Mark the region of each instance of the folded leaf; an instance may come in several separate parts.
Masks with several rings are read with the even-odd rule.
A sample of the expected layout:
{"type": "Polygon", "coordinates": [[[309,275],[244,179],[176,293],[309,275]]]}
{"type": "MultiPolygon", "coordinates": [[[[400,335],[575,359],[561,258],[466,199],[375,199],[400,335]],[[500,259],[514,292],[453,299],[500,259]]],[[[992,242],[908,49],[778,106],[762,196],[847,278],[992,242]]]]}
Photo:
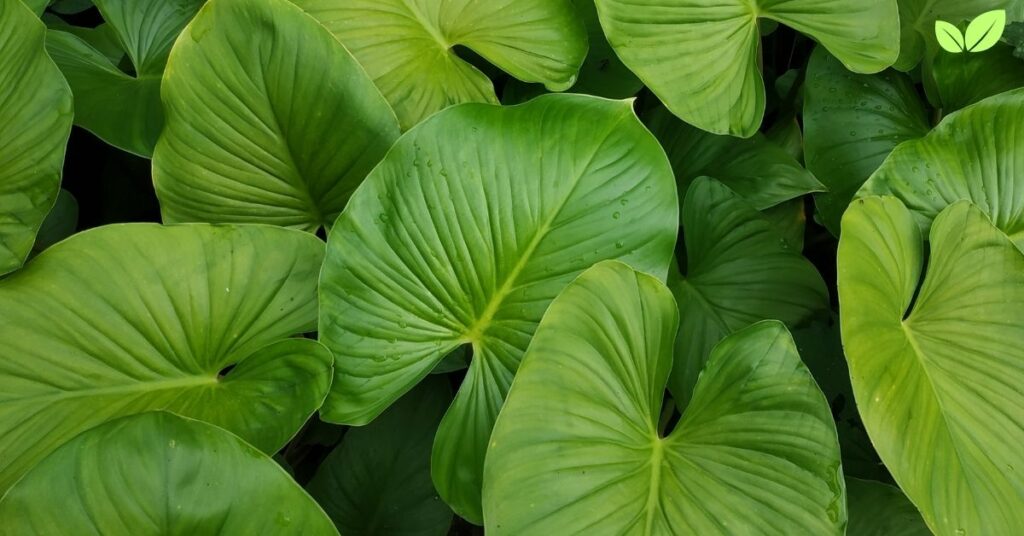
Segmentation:
{"type": "Polygon", "coordinates": [[[759,18],[779,22],[811,36],[856,72],[871,73],[883,70],[895,61],[899,50],[899,19],[895,0],[722,0],[710,3],[705,0],[670,0],[657,2],[626,0],[596,0],[599,15],[609,41],[621,59],[665,104],[674,114],[696,127],[713,133],[749,137],[758,131],[765,109],[765,90],[759,66],[760,46],[759,18]]]}
{"type": "Polygon", "coordinates": [[[404,135],[365,182],[331,231],[321,282],[320,339],[337,355],[336,385],[323,410],[324,419],[365,425],[432,370],[447,354],[460,345],[472,345],[474,355],[461,388],[438,430],[431,468],[440,494],[462,517],[480,523],[480,481],[487,438],[522,355],[550,300],[573,278],[596,261],[623,258],[664,278],[670,262],[678,226],[678,208],[671,168],[656,141],[634,115],[629,102],[574,95],[548,95],[512,108],[470,103],[442,111],[404,135]]]}
{"type": "Polygon", "coordinates": [[[984,100],[948,116],[924,138],[907,142],[897,147],[858,192],[857,196],[890,195],[898,197],[912,212],[922,231],[927,232],[932,220],[946,207],[960,200],[970,200],[991,218],[994,224],[1010,236],[1020,247],[1024,248],[1024,196],[1019,195],[1024,186],[1024,90],[1013,90],[984,100]]]}
{"type": "Polygon", "coordinates": [[[930,529],[939,535],[1012,534],[1024,524],[1024,453],[1024,413],[1014,409],[1024,407],[1024,277],[1024,257],[976,206],[962,200],[941,212],[931,229],[926,275],[918,286],[926,262],[921,234],[912,214],[898,199],[871,197],[855,201],[844,218],[838,257],[838,277],[842,334],[859,412],[878,453],[909,498],[919,507],[930,529]]]}
{"type": "Polygon", "coordinates": [[[121,416],[164,408],[227,428],[265,451],[274,452],[287,442],[323,401],[332,377],[332,355],[314,340],[285,338],[315,328],[316,280],[324,244],[307,233],[265,226],[231,226],[127,224],[104,227],[80,233],[44,251],[23,269],[0,282],[0,400],[0,490],[4,490],[44,456],[81,431],[121,416]]]}
{"type": "Polygon", "coordinates": [[[488,534],[690,534],[713,535],[754,534],[842,534],[846,524],[846,509],[836,433],[827,403],[802,362],[786,329],[778,322],[762,322],[729,336],[717,346],[677,427],[665,436],[658,427],[665,384],[670,371],[678,314],[672,295],[661,282],[618,262],[604,262],[583,273],[554,300],[538,329],[491,437],[485,471],[484,512],[488,534]]]}
{"type": "Polygon", "coordinates": [[[323,511],[273,460],[239,438],[215,426],[157,411],[123,418],[86,431],[44,459],[0,500],[0,535],[53,534],[130,534],[140,536],[219,534],[273,535],[286,533],[316,536],[338,534],[323,511]]]}
{"type": "Polygon", "coordinates": [[[37,232],[58,196],[65,150],[72,124],[72,98],[70,89],[44,48],[45,26],[18,0],[0,0],[0,276],[19,268],[32,248],[37,232]]]}
{"type": "Polygon", "coordinates": [[[161,92],[168,120],[153,157],[153,177],[165,222],[197,221],[274,224],[312,231],[332,224],[349,197],[398,136],[398,124],[387,103],[353,57],[318,23],[287,0],[219,0],[209,3],[182,33],[169,58],[161,92]]]}

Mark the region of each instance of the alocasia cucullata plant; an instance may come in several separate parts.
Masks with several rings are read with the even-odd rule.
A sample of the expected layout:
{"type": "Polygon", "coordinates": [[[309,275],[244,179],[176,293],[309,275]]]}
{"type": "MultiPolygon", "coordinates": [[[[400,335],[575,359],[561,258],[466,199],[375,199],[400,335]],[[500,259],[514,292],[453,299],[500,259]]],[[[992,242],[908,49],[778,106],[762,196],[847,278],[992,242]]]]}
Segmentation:
{"type": "Polygon", "coordinates": [[[1023,2],[1009,0],[0,0],[0,534],[140,535],[755,534],[1014,536],[1024,530],[1024,132],[1023,2]]]}

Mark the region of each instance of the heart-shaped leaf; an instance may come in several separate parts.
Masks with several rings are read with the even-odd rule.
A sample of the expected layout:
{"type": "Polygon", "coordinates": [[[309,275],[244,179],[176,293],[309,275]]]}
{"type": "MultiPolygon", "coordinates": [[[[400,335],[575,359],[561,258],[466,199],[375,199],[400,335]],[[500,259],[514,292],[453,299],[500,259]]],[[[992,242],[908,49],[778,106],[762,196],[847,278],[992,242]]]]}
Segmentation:
{"type": "Polygon", "coordinates": [[[218,534],[268,534],[338,535],[325,513],[271,458],[239,438],[215,426],[163,412],[154,412],[122,418],[82,433],[44,459],[0,500],[1,535],[53,534],[129,534],[143,536],[218,534]]]}
{"type": "Polygon", "coordinates": [[[366,427],[348,429],[341,443],[321,464],[308,486],[309,492],[323,507],[343,534],[394,536],[443,536],[447,534],[453,518],[452,510],[438,497],[430,477],[430,452],[437,427],[452,398],[447,378],[435,376],[423,381],[366,427]]]}
{"type": "Polygon", "coordinates": [[[929,527],[938,535],[1012,534],[1024,524],[1024,458],[1019,447],[1024,441],[1024,391],[1024,261],[1024,255],[975,207],[965,200],[951,205],[936,218],[930,232],[930,254],[923,283],[918,283],[926,262],[920,231],[912,213],[898,199],[871,197],[855,201],[845,216],[838,255],[838,278],[842,334],[859,412],[877,450],[901,488],[920,509],[929,527]]]}
{"type": "Polygon", "coordinates": [[[777,319],[794,326],[817,313],[829,310],[828,292],[824,282],[813,265],[788,243],[780,233],[749,204],[721,183],[708,178],[700,178],[690,187],[682,208],[683,234],[686,248],[685,275],[670,276],[669,285],[680,306],[680,327],[675,350],[676,361],[669,379],[669,387],[680,408],[685,408],[698,378],[714,346],[728,334],[764,319],[777,319]]]}
{"type": "Polygon", "coordinates": [[[822,221],[833,234],[838,237],[841,217],[858,189],[879,167],[896,146],[905,141],[922,137],[929,132],[930,126],[923,102],[909,77],[891,70],[875,75],[863,75],[852,73],[824,49],[819,46],[813,53],[808,65],[804,93],[803,121],[805,132],[804,154],[807,168],[827,186],[828,192],[815,194],[815,204],[822,221]]]}
{"type": "Polygon", "coordinates": [[[679,313],[670,291],[659,281],[617,262],[604,262],[586,271],[555,299],[535,335],[491,437],[485,470],[484,511],[488,534],[583,534],[595,531],[613,534],[842,534],[847,520],[836,433],[828,405],[800,358],[786,329],[779,322],[762,322],[731,335],[717,346],[678,425],[666,436],[658,429],[664,389],[673,361],[672,351],[679,313]]]}
{"type": "Polygon", "coordinates": [[[1024,90],[1016,90],[992,97],[948,116],[924,138],[906,142],[897,147],[858,192],[858,196],[893,195],[901,199],[912,212],[923,231],[927,232],[932,220],[943,209],[959,200],[971,200],[1020,246],[1024,249],[1024,196],[1019,195],[1024,185],[1024,90]]]}
{"type": "Polygon", "coordinates": [[[774,20],[811,36],[856,72],[872,73],[883,70],[895,61],[899,50],[899,19],[895,0],[726,0],[709,3],[705,0],[669,0],[653,3],[628,0],[596,0],[599,15],[609,41],[621,59],[665,104],[674,114],[696,127],[714,133],[750,137],[758,130],[765,110],[765,90],[759,66],[760,42],[758,18],[774,20]]]}
{"type": "Polygon", "coordinates": [[[269,453],[281,447],[322,403],[331,382],[332,355],[314,340],[284,338],[316,328],[316,281],[324,244],[308,233],[266,226],[231,226],[130,224],[104,227],[81,233],[43,252],[21,270],[0,283],[0,400],[0,491],[8,487],[33,464],[79,432],[119,416],[158,409],[170,410],[227,428],[269,453]]]}
{"type": "Polygon", "coordinates": [[[32,248],[37,232],[58,196],[65,149],[72,123],[72,98],[70,89],[44,48],[45,27],[19,0],[2,0],[0,4],[0,74],[0,154],[0,276],[19,268],[32,248]]]}
{"type": "Polygon", "coordinates": [[[168,120],[153,157],[153,177],[165,222],[198,221],[277,224],[311,231],[332,224],[352,193],[399,135],[397,122],[386,102],[351,54],[318,23],[287,0],[219,0],[209,3],[184,30],[171,53],[161,89],[168,120]]]}
{"type": "Polygon", "coordinates": [[[164,117],[160,99],[160,80],[172,43],[206,0],[96,0],[96,5],[134,66],[134,72],[130,74],[123,71],[103,54],[80,37],[64,31],[52,31],[47,38],[47,47],[67,79],[74,93],[76,113],[75,124],[92,132],[108,143],[129,152],[145,157],[151,156],[164,122],[164,117]]]}
{"type": "Polygon", "coordinates": [[[364,425],[425,376],[452,350],[465,343],[473,346],[473,356],[466,377],[437,434],[431,467],[440,495],[463,517],[479,523],[481,474],[487,438],[519,362],[548,303],[574,277],[596,261],[623,258],[664,278],[670,263],[678,225],[678,208],[671,168],[656,141],[633,114],[630,101],[613,101],[578,95],[548,95],[512,108],[470,103],[442,111],[404,135],[362,186],[332,230],[321,280],[320,338],[336,355],[336,384],[323,409],[324,419],[364,425]]]}
{"type": "Polygon", "coordinates": [[[719,180],[760,209],[766,209],[808,193],[824,191],[824,186],[781,147],[771,142],[760,132],[747,140],[711,134],[685,124],[661,106],[643,115],[645,122],[665,149],[676,175],[680,194],[684,195],[694,180],[701,176],[709,176],[719,180]]]}
{"type": "Polygon", "coordinates": [[[323,23],[361,63],[395,110],[404,129],[408,129],[435,112],[453,104],[471,102],[497,102],[492,83],[482,72],[456,54],[455,46],[465,46],[521,81],[543,83],[550,91],[562,91],[572,86],[587,51],[586,29],[568,0],[494,0],[467,2],[463,0],[428,0],[413,2],[405,0],[292,0],[323,23]]]}
{"type": "Polygon", "coordinates": [[[879,482],[847,477],[846,482],[849,522],[846,532],[847,536],[930,536],[931,534],[918,511],[899,488],[879,482]]]}
{"type": "Polygon", "coordinates": [[[997,44],[1001,38],[1006,25],[1006,10],[1000,9],[990,11],[977,16],[969,25],[964,35],[965,49],[973,53],[984,52],[997,44]]]}

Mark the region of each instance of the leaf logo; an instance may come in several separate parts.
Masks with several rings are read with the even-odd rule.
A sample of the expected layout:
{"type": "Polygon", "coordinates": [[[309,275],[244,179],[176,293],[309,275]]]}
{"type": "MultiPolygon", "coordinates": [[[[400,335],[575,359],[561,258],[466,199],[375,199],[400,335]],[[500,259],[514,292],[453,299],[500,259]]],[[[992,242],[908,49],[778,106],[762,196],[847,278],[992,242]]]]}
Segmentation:
{"type": "Polygon", "coordinates": [[[948,22],[937,20],[935,24],[935,32],[939,45],[945,50],[952,53],[973,52],[982,52],[991,48],[996,45],[1002,35],[1006,25],[1006,10],[995,10],[984,13],[973,20],[969,25],[965,33],[961,33],[956,26],[948,22]]]}

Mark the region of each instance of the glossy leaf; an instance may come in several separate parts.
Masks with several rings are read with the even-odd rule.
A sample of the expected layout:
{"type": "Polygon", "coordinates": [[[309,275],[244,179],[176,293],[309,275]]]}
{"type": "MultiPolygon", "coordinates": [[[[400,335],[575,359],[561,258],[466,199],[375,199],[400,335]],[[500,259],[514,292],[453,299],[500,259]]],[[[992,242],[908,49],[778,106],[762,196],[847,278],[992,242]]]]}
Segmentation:
{"type": "Polygon", "coordinates": [[[762,320],[775,319],[795,325],[828,308],[828,293],[824,282],[813,265],[788,243],[782,235],[748,203],[722,184],[707,178],[700,178],[690,187],[682,208],[683,234],[686,248],[685,275],[670,276],[669,285],[680,307],[680,326],[675,348],[675,364],[669,379],[669,387],[680,408],[685,408],[698,378],[714,346],[727,335],[762,320]]]}
{"type": "Polygon", "coordinates": [[[758,63],[760,51],[759,18],[777,21],[814,38],[856,72],[872,73],[883,70],[894,62],[898,53],[898,20],[896,0],[729,0],[710,3],[703,0],[636,1],[632,0],[595,0],[601,21],[609,41],[625,64],[631,68],[674,114],[696,127],[713,133],[749,137],[758,131],[765,109],[765,89],[758,63]]]}
{"type": "Polygon", "coordinates": [[[725,339],[716,348],[677,427],[665,436],[657,429],[663,394],[670,369],[678,314],[672,295],[660,281],[617,262],[604,262],[585,272],[556,298],[539,327],[492,434],[485,470],[484,512],[488,534],[581,534],[595,531],[618,534],[842,534],[846,523],[845,499],[835,429],[826,402],[802,362],[788,333],[780,322],[760,322],[725,339]]]}
{"type": "Polygon", "coordinates": [[[356,61],[320,24],[286,0],[217,0],[208,4],[183,32],[171,54],[163,81],[162,95],[168,122],[154,154],[153,175],[165,222],[199,221],[274,224],[312,231],[332,224],[353,192],[398,136],[398,124],[388,105],[356,61]]]}
{"type": "Polygon", "coordinates": [[[1024,255],[975,207],[965,200],[951,205],[936,218],[929,237],[930,254],[926,270],[922,235],[912,213],[895,197],[857,199],[844,218],[838,256],[842,333],[858,408],[876,449],[903,490],[920,509],[930,528],[938,535],[1010,534],[1024,524],[1024,458],[1019,447],[1024,441],[1024,414],[1011,408],[1024,407],[1024,279],[1024,255]]]}
{"type": "Polygon", "coordinates": [[[461,46],[469,48],[494,65],[521,81],[543,83],[550,91],[562,91],[573,85],[587,51],[586,29],[568,0],[489,0],[485,2],[455,0],[292,0],[323,23],[361,63],[396,111],[403,129],[408,129],[435,112],[453,104],[472,102],[497,102],[492,83],[482,72],[456,54],[454,47],[461,46]]]}
{"type": "Polygon", "coordinates": [[[678,224],[678,206],[670,167],[655,139],[640,124],[627,101],[611,101],[578,95],[549,95],[512,108],[470,103],[443,111],[403,136],[362,186],[332,230],[321,280],[320,339],[337,354],[336,384],[322,411],[325,419],[353,424],[366,424],[433,369],[453,348],[471,343],[474,355],[458,394],[442,422],[435,443],[431,472],[441,495],[462,517],[480,523],[480,478],[487,438],[521,357],[550,300],[581,271],[602,259],[624,259],[663,278],[670,262],[678,224]]]}
{"type": "Polygon", "coordinates": [[[901,199],[913,213],[922,230],[926,232],[935,216],[948,205],[963,199],[972,201],[1020,246],[1024,247],[1024,198],[1020,195],[1024,166],[1024,90],[1017,90],[992,97],[948,116],[924,138],[908,142],[898,146],[859,191],[858,196],[893,195],[901,199]]]}
{"type": "Polygon", "coordinates": [[[645,122],[665,149],[676,175],[680,195],[684,195],[694,180],[701,176],[709,176],[719,180],[741,195],[759,209],[765,209],[805,194],[824,190],[824,186],[783,149],[759,133],[746,140],[706,133],[681,121],[661,106],[645,114],[645,122]]]}
{"type": "Polygon", "coordinates": [[[849,525],[846,532],[847,536],[927,536],[931,535],[920,514],[899,488],[879,482],[847,477],[846,484],[849,513],[849,525]]]}
{"type": "Polygon", "coordinates": [[[72,99],[70,90],[44,48],[45,26],[18,0],[0,0],[0,276],[20,267],[32,248],[39,229],[58,196],[65,150],[72,123],[72,99]]]}
{"type": "Polygon", "coordinates": [[[5,489],[44,456],[81,431],[121,416],[164,408],[227,428],[269,453],[281,447],[322,403],[331,382],[331,354],[313,340],[284,338],[315,329],[317,275],[324,244],[307,233],[263,226],[238,227],[195,225],[163,227],[151,224],[129,224],[104,227],[81,233],[44,251],[23,269],[0,282],[0,402],[0,489],[5,489]]]}
{"type": "Polygon", "coordinates": [[[161,76],[172,46],[181,31],[207,0],[93,0],[105,20],[111,26],[135,68],[136,73],[141,76],[161,76]]]}
{"type": "Polygon", "coordinates": [[[324,508],[342,534],[394,536],[447,535],[453,517],[451,509],[438,497],[430,477],[430,454],[435,432],[452,398],[447,378],[433,376],[418,385],[367,426],[349,429],[342,442],[322,463],[307,488],[311,494],[324,508]]]}
{"type": "Polygon", "coordinates": [[[324,512],[282,469],[265,454],[235,436],[215,426],[159,411],[123,418],[83,432],[43,460],[0,500],[0,535],[53,534],[129,534],[143,536],[221,534],[274,535],[288,533],[316,536],[337,534],[324,512]]]}
{"type": "Polygon", "coordinates": [[[838,237],[841,217],[857,190],[878,168],[895,147],[905,141],[921,137],[928,133],[930,126],[924,104],[909,77],[890,70],[876,75],[861,75],[850,72],[824,49],[817,47],[808,63],[804,95],[803,119],[805,132],[805,159],[807,168],[824,183],[829,191],[815,195],[816,206],[823,224],[838,237]]]}
{"type": "Polygon", "coordinates": [[[1018,88],[1024,87],[1024,63],[1013,55],[1013,50],[1005,46],[999,46],[985,52],[955,55],[945,54],[938,55],[927,65],[926,72],[931,76],[934,83],[937,105],[946,113],[950,113],[994,95],[1018,88]]]}

